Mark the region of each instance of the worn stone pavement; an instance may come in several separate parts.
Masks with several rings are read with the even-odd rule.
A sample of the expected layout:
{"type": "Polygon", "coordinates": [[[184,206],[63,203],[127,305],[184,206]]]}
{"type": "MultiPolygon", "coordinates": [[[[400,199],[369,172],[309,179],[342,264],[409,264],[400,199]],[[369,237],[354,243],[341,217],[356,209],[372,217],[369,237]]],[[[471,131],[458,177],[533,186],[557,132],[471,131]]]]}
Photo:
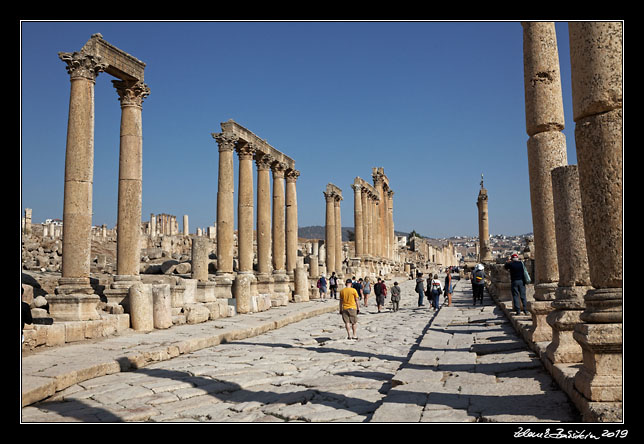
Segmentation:
{"type": "Polygon", "coordinates": [[[245,315],[189,326],[178,326],[165,331],[112,338],[93,344],[70,345],[23,357],[23,422],[448,422],[580,422],[579,414],[564,392],[557,387],[538,359],[487,295],[483,305],[472,306],[470,283],[457,280],[451,308],[444,305],[436,312],[427,306],[418,308],[413,281],[401,281],[402,300],[399,312],[391,312],[389,298],[384,313],[377,313],[373,296],[359,316],[358,340],[348,340],[335,300],[305,302],[250,315],[245,315]],[[43,400],[43,381],[55,380],[59,390],[43,400]],[[36,402],[25,405],[25,389],[36,402]]]}

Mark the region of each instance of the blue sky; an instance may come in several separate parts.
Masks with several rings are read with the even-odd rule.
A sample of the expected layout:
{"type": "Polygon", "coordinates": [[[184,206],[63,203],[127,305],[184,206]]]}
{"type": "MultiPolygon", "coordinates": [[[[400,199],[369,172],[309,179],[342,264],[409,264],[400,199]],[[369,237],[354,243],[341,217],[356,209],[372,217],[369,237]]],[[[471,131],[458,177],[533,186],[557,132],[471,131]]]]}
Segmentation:
{"type": "MultiPolygon", "coordinates": [[[[217,145],[210,133],[219,132],[221,121],[234,120],[294,159],[300,174],[297,185],[299,226],[325,225],[324,189],[329,181],[343,189],[342,226],[353,226],[353,190],[349,187],[357,175],[371,183],[371,167],[384,167],[394,193],[394,219],[396,230],[417,232],[432,237],[478,234],[476,201],[482,172],[489,195],[490,233],[513,235],[532,232],[527,156],[523,78],[522,29],[519,22],[349,22],[74,22],[24,21],[21,25],[21,209],[33,208],[33,222],[62,217],[65,151],[70,81],[64,65],[56,53],[78,51],[94,33],[146,63],[145,80],[152,92],[143,104],[143,189],[142,218],[147,221],[151,212],[175,214],[181,228],[184,213],[190,216],[190,231],[215,223],[218,164],[217,145]]],[[[117,199],[120,105],[109,74],[101,73],[96,81],[93,204],[93,225],[116,225],[117,199]]],[[[569,164],[576,163],[572,114],[567,23],[556,22],[558,36],[569,164]]]]}

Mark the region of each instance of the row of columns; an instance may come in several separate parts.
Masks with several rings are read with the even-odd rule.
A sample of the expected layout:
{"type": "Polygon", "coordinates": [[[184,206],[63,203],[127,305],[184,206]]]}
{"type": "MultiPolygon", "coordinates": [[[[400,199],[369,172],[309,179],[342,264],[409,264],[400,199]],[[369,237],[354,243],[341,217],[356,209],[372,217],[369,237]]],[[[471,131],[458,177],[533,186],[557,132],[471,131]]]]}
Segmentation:
{"type": "MultiPolygon", "coordinates": [[[[73,320],[96,317],[94,306],[97,298],[89,282],[91,243],[93,163],[94,151],[94,88],[97,75],[109,67],[99,56],[82,52],[59,53],[59,57],[66,65],[71,84],[65,163],[65,176],[63,218],[63,251],[61,276],[52,305],[56,307],[75,307],[76,313],[60,313],[59,319],[69,318],[73,320]],[[63,299],[76,299],[68,305],[63,299]]],[[[117,232],[117,280],[131,282],[139,279],[142,186],[142,100],[149,95],[150,89],[141,81],[129,78],[125,80],[112,80],[121,105],[117,232]]]]}
{"type": "Polygon", "coordinates": [[[253,267],[254,252],[253,245],[254,203],[253,176],[253,160],[257,167],[257,275],[262,277],[292,275],[296,267],[297,253],[297,235],[298,229],[296,183],[299,174],[297,170],[268,153],[262,151],[252,143],[244,140],[234,133],[223,132],[212,134],[219,147],[219,169],[217,199],[217,276],[233,275],[234,221],[234,184],[233,151],[237,153],[239,162],[238,193],[238,244],[239,274],[254,274],[253,267]],[[273,180],[272,211],[272,225],[271,216],[270,176],[271,171],[273,180]]]}
{"type": "Polygon", "coordinates": [[[523,23],[526,109],[526,125],[529,136],[528,153],[535,248],[535,300],[530,309],[533,315],[532,341],[551,341],[545,353],[552,363],[582,363],[574,379],[574,386],[588,401],[617,402],[622,400],[622,264],[623,257],[622,160],[622,25],[618,22],[570,22],[569,29],[575,138],[578,165],[567,165],[565,139],[561,132],[564,123],[554,22],[523,23]]]}

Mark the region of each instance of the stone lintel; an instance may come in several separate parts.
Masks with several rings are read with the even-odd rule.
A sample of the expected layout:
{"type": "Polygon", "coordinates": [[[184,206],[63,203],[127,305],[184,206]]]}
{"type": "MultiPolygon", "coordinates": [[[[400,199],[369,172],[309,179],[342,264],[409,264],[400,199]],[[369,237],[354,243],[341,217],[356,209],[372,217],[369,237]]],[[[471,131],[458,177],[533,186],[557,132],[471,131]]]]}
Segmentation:
{"type": "Polygon", "coordinates": [[[273,147],[264,139],[262,139],[249,130],[230,119],[226,122],[221,123],[222,132],[231,134],[239,139],[248,143],[255,147],[258,152],[271,155],[276,161],[283,163],[287,166],[287,169],[295,169],[295,161],[285,154],[273,147]]]}
{"type": "Polygon", "coordinates": [[[81,50],[82,53],[101,57],[101,61],[108,64],[106,72],[122,80],[132,80],[142,82],[144,81],[144,71],[146,64],[127,53],[115,47],[103,39],[102,35],[97,33],[91,36],[90,40],[85,44],[81,50]]]}

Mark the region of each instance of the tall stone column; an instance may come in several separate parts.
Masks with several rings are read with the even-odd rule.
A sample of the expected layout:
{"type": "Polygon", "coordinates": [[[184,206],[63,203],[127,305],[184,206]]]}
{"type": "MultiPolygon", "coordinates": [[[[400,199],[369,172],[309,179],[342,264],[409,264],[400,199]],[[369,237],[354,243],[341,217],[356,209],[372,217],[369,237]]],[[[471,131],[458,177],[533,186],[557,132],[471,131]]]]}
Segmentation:
{"type": "Polygon", "coordinates": [[[356,257],[360,257],[364,256],[363,222],[362,197],[361,191],[362,187],[360,184],[354,183],[352,187],[354,191],[354,233],[355,255],[356,257]]]}
{"type": "Polygon", "coordinates": [[[523,32],[524,76],[526,118],[526,127],[529,139],[527,144],[530,182],[530,191],[535,250],[535,301],[530,303],[528,308],[532,314],[533,321],[532,338],[534,342],[551,341],[552,331],[545,318],[552,309],[551,303],[557,286],[558,275],[551,174],[552,169],[567,165],[566,141],[563,133],[564,121],[560,74],[554,22],[522,22],[523,32]]]}
{"type": "Polygon", "coordinates": [[[483,182],[483,174],[481,177],[481,186],[477,200],[479,231],[480,259],[479,257],[480,262],[490,262],[493,260],[491,252],[489,237],[489,224],[488,201],[488,196],[487,191],[484,187],[483,182]]]}
{"type": "Polygon", "coordinates": [[[325,242],[326,260],[325,258],[327,272],[330,276],[332,272],[336,272],[335,249],[335,242],[336,238],[335,233],[335,209],[334,205],[335,197],[335,193],[331,192],[327,190],[323,193],[325,197],[326,207],[325,232],[325,242]]]}
{"type": "Polygon", "coordinates": [[[582,361],[582,349],[573,338],[573,330],[580,321],[580,316],[585,306],[583,296],[590,288],[590,279],[579,188],[579,178],[576,164],[556,168],[552,170],[552,180],[559,276],[558,285],[552,305],[555,310],[548,314],[547,321],[552,328],[553,334],[552,342],[547,346],[546,355],[552,363],[576,363],[582,361]]]}
{"type": "Polygon", "coordinates": [[[375,234],[374,238],[375,254],[381,259],[384,255],[384,249],[385,245],[384,238],[384,228],[383,224],[384,220],[384,198],[383,189],[384,181],[381,173],[378,172],[374,170],[372,176],[378,200],[376,207],[374,229],[375,234]]]}
{"type": "Polygon", "coordinates": [[[120,149],[119,166],[117,239],[117,275],[130,277],[132,284],[139,280],[142,191],[142,105],[143,99],[149,95],[150,91],[146,85],[140,82],[119,81],[115,80],[113,84],[118,94],[121,105],[120,149]]]}
{"type": "MultiPolygon", "coordinates": [[[[575,386],[589,401],[622,401],[622,338],[623,208],[622,83],[622,59],[623,31],[621,22],[570,22],[569,28],[575,137],[579,172],[579,181],[590,275],[593,288],[584,297],[586,308],[581,317],[582,322],[575,327],[574,337],[581,345],[583,352],[583,364],[575,379],[575,386]]],[[[621,416],[621,407],[616,415],[621,416]]]]}
{"type": "Polygon", "coordinates": [[[361,189],[361,198],[362,220],[363,256],[370,256],[369,243],[369,226],[368,222],[369,214],[369,209],[368,207],[369,203],[368,190],[364,185],[361,189]]]}
{"type": "Polygon", "coordinates": [[[288,169],[286,172],[286,197],[285,201],[286,211],[286,270],[289,276],[293,274],[297,265],[298,229],[296,182],[300,172],[294,169],[288,169]]]}
{"type": "Polygon", "coordinates": [[[219,146],[219,158],[217,202],[217,275],[232,275],[233,271],[233,250],[234,228],[234,192],[233,151],[238,138],[231,134],[222,133],[212,134],[219,146]]]}
{"type": "Polygon", "coordinates": [[[94,132],[94,89],[96,76],[107,67],[99,58],[81,53],[59,53],[59,58],[66,63],[71,83],[65,164],[65,174],[63,220],[63,252],[61,277],[56,291],[57,301],[50,305],[50,314],[55,318],[63,320],[79,320],[94,319],[98,317],[95,308],[100,299],[94,292],[89,281],[91,245],[94,132]],[[56,307],[68,307],[67,313],[57,312],[56,307]]]}
{"type": "Polygon", "coordinates": [[[257,171],[257,253],[258,267],[257,271],[258,289],[260,294],[270,293],[272,291],[271,284],[272,281],[271,276],[272,269],[270,260],[271,236],[271,206],[270,183],[270,167],[275,159],[270,155],[257,153],[256,161],[257,171]]]}
{"type": "Polygon", "coordinates": [[[387,193],[388,201],[388,225],[389,247],[390,248],[389,255],[389,259],[396,260],[397,246],[394,227],[393,212],[393,197],[394,193],[390,188],[387,193]]]}
{"type": "Polygon", "coordinates": [[[343,276],[342,270],[343,254],[342,240],[341,217],[341,208],[340,204],[342,197],[336,194],[335,196],[334,203],[335,229],[335,259],[336,273],[339,277],[343,276]]]}
{"type": "Polygon", "coordinates": [[[189,234],[189,222],[188,215],[183,215],[183,234],[184,236],[188,236],[189,234]]]}
{"type": "Polygon", "coordinates": [[[284,163],[277,161],[271,165],[273,176],[273,222],[272,233],[273,241],[272,250],[274,290],[273,297],[275,305],[283,305],[287,304],[291,294],[288,283],[288,278],[285,267],[285,196],[284,181],[285,171],[287,167],[284,163]]]}
{"type": "Polygon", "coordinates": [[[249,143],[240,141],[237,146],[236,150],[239,158],[238,215],[238,242],[239,272],[244,273],[253,273],[253,259],[254,255],[253,246],[253,213],[254,209],[253,176],[253,159],[256,149],[249,143]]]}

